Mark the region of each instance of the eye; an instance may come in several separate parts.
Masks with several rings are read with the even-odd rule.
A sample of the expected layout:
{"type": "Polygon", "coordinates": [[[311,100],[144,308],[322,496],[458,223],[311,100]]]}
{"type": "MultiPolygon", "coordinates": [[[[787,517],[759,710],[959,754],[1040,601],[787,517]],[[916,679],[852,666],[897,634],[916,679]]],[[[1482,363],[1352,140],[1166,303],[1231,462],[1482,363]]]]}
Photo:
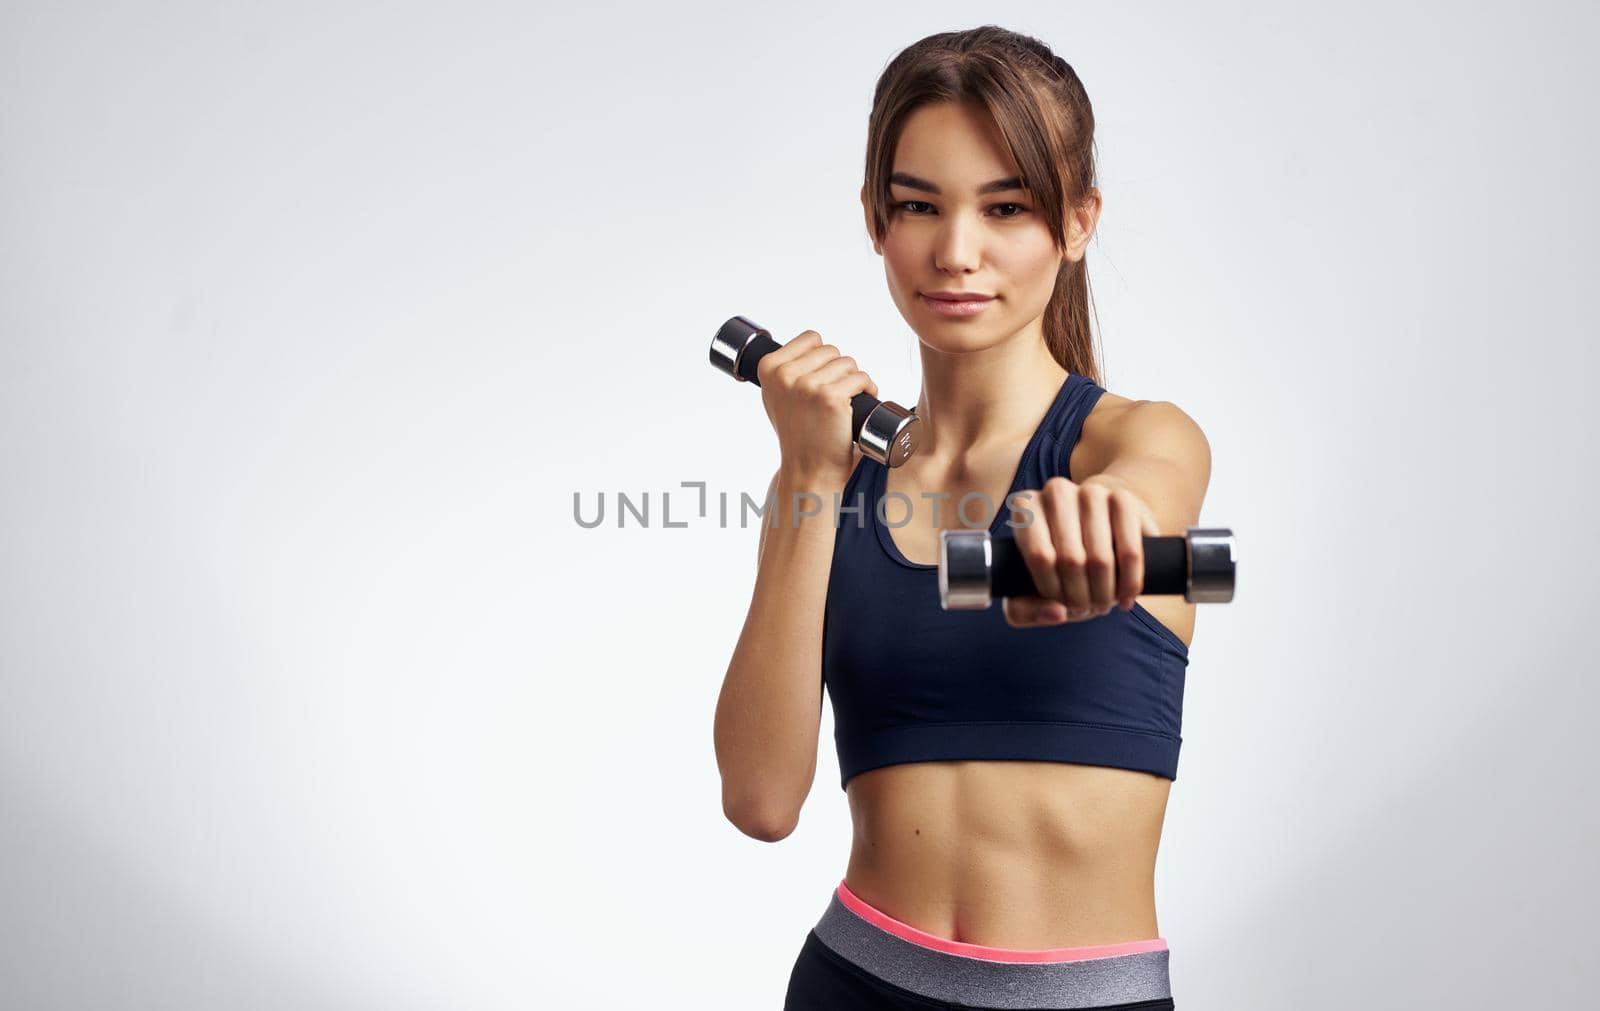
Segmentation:
{"type": "MultiPolygon", "coordinates": [[[[926,215],[926,211],[915,210],[914,208],[932,208],[926,201],[909,200],[895,203],[892,207],[916,216],[926,215]]],[[[1014,201],[995,205],[993,209],[997,211],[1004,208],[1011,208],[1013,212],[996,214],[999,218],[1012,218],[1020,216],[1028,212],[1029,208],[1014,201]]]]}

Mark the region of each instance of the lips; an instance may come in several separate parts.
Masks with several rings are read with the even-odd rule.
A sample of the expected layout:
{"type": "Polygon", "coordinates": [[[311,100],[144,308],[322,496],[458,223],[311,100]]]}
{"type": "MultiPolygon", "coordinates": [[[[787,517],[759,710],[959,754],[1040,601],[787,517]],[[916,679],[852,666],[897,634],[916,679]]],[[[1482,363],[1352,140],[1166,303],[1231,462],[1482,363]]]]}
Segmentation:
{"type": "Polygon", "coordinates": [[[961,298],[941,297],[928,294],[921,294],[922,303],[928,311],[947,319],[975,319],[988,310],[996,298],[985,296],[961,298]]]}
{"type": "Polygon", "coordinates": [[[941,301],[952,301],[956,302],[967,301],[988,301],[994,297],[980,293],[958,292],[923,292],[925,297],[941,301]]]}

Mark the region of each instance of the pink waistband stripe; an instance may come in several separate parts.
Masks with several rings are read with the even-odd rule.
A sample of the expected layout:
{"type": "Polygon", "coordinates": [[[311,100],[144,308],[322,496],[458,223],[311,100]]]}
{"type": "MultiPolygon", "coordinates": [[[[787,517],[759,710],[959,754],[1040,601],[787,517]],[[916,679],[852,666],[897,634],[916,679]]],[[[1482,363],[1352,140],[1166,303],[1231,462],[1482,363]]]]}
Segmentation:
{"type": "Polygon", "coordinates": [[[1165,950],[1169,947],[1163,937],[1103,945],[1037,949],[1019,949],[991,947],[946,939],[926,932],[892,917],[856,896],[841,880],[837,890],[838,897],[849,910],[875,926],[917,945],[952,954],[991,961],[1033,963],[1058,962],[1103,958],[1165,950]]]}

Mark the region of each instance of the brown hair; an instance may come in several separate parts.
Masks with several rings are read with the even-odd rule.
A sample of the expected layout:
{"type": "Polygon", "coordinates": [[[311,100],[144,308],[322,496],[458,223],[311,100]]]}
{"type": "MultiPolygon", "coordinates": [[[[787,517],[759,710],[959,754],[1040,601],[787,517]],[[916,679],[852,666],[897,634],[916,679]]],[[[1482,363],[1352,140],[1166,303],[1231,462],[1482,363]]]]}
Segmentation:
{"type": "MultiPolygon", "coordinates": [[[[884,241],[891,202],[888,186],[895,150],[907,118],[920,106],[942,102],[973,103],[987,110],[1051,231],[1058,249],[1065,251],[1065,211],[1083,200],[1095,184],[1094,117],[1088,96],[1073,69],[1039,40],[995,26],[933,34],[905,48],[890,61],[876,84],[869,121],[864,192],[876,240],[884,241]]],[[[1043,317],[1043,334],[1050,353],[1063,368],[1101,382],[1090,323],[1091,302],[1085,257],[1063,263],[1043,317]]]]}

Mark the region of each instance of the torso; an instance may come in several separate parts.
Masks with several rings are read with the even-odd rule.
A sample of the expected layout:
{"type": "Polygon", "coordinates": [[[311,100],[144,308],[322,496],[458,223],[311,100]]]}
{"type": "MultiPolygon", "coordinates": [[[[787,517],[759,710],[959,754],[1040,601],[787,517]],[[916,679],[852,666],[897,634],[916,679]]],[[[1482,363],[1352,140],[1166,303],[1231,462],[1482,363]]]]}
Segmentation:
{"type": "MultiPolygon", "coordinates": [[[[854,833],[845,882],[856,895],[892,916],[939,937],[993,947],[1046,948],[1104,944],[1159,937],[1153,886],[1155,860],[1171,781],[1150,773],[1109,767],[1041,761],[937,761],[892,765],[857,774],[846,786],[854,833]]],[[[981,468],[959,476],[918,471],[915,457],[889,473],[888,489],[904,493],[911,506],[911,522],[895,526],[890,537],[909,561],[927,565],[937,561],[939,529],[962,525],[949,506],[970,490],[984,492],[987,502],[1000,504],[1014,475],[1021,442],[1010,451],[990,453],[981,468]],[[931,501],[920,497],[924,489],[952,492],[933,526],[931,501]]],[[[1069,463],[1073,481],[1102,470],[1105,434],[1136,401],[1105,392],[1086,419],[1069,463]]],[[[1195,606],[1178,596],[1140,596],[1137,601],[1188,645],[1193,637],[1195,606]]],[[[896,524],[906,513],[901,500],[893,513],[896,524]]]]}

